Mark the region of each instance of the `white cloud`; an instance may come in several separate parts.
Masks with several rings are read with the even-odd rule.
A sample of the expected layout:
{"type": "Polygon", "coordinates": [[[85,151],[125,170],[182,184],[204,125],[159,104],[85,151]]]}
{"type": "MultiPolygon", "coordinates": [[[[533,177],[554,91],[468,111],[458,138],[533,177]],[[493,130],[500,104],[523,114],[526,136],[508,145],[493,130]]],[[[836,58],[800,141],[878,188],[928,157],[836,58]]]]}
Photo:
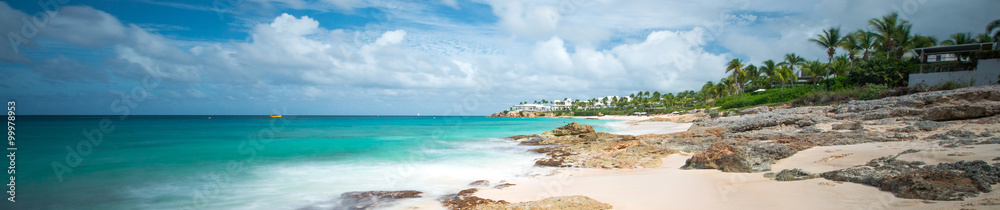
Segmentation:
{"type": "Polygon", "coordinates": [[[541,39],[551,37],[556,32],[561,16],[558,11],[557,7],[549,5],[539,5],[523,2],[519,0],[503,1],[492,2],[493,12],[500,17],[499,25],[505,29],[517,35],[523,36],[533,39],[541,39]]]}
{"type": "Polygon", "coordinates": [[[441,3],[447,6],[451,7],[455,9],[459,9],[458,2],[455,0],[441,0],[441,3]]]}
{"type": "MultiPolygon", "coordinates": [[[[272,101],[311,100],[318,104],[350,102],[361,110],[373,107],[398,107],[402,104],[429,104],[420,108],[436,110],[471,98],[491,104],[479,107],[477,113],[508,106],[513,101],[547,98],[588,98],[643,90],[673,92],[699,88],[706,81],[716,81],[724,76],[724,63],[734,57],[746,58],[753,64],[768,59],[780,60],[784,53],[795,52],[810,59],[825,58],[823,50],[806,40],[825,28],[840,25],[847,31],[866,26],[866,20],[891,12],[893,2],[837,1],[808,2],[777,0],[722,2],[666,2],[657,0],[619,1],[572,1],[550,0],[528,1],[486,1],[499,21],[488,23],[465,23],[434,14],[430,6],[409,2],[367,2],[347,0],[312,2],[297,0],[251,0],[246,6],[269,5],[277,9],[337,11],[351,15],[355,8],[374,7],[384,12],[386,24],[372,30],[325,29],[327,19],[276,13],[248,26],[248,39],[222,42],[176,39],[120,20],[106,12],[83,6],[66,6],[40,34],[39,44],[56,43],[90,49],[106,49],[103,66],[111,76],[70,80],[62,72],[97,64],[74,61],[75,57],[39,59],[38,63],[10,51],[9,43],[0,44],[0,61],[25,63],[34,74],[49,80],[86,83],[140,78],[149,73],[164,79],[163,93],[169,97],[200,99],[223,98],[272,101]],[[475,91],[483,92],[487,96],[474,96],[475,91]]],[[[914,32],[942,37],[958,31],[979,32],[991,13],[981,12],[998,2],[979,1],[963,4],[929,1],[909,16],[915,23],[914,32]]],[[[19,31],[21,13],[0,1],[0,32],[19,31]]],[[[457,7],[457,1],[443,0],[440,4],[457,7]]],[[[62,94],[75,93],[67,88],[62,94]]],[[[366,17],[371,14],[353,14],[366,17]]]]}
{"type": "Polygon", "coordinates": [[[573,67],[573,63],[564,45],[563,40],[557,38],[553,38],[548,41],[542,42],[537,44],[533,52],[534,58],[537,68],[543,71],[550,71],[553,73],[565,74],[573,67]]]}

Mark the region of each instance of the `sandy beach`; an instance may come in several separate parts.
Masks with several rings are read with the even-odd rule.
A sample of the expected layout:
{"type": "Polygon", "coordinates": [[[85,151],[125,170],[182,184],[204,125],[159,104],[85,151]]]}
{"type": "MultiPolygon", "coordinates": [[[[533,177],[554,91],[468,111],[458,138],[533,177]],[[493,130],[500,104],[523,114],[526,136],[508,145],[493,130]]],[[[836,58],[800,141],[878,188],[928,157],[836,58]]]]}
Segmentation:
{"type": "Polygon", "coordinates": [[[536,167],[554,170],[551,174],[503,180],[509,185],[473,189],[460,198],[473,209],[508,208],[512,205],[546,206],[538,201],[560,204],[592,203],[579,208],[619,209],[996,209],[1000,204],[1000,192],[994,191],[1000,169],[1000,139],[997,124],[1000,119],[1000,86],[986,86],[948,91],[928,92],[876,100],[856,101],[835,106],[761,107],[731,111],[725,116],[695,111],[690,114],[653,116],[604,116],[595,118],[612,120],[610,133],[597,132],[590,126],[571,123],[540,134],[521,135],[509,138],[523,145],[548,146],[531,151],[547,154],[545,158],[536,159],[536,167]]]}
{"type": "MultiPolygon", "coordinates": [[[[605,124],[615,130],[608,133],[623,135],[634,135],[659,134],[666,134],[679,132],[688,130],[691,127],[692,123],[681,123],[665,121],[652,121],[652,119],[659,118],[663,118],[668,116],[632,116],[610,115],[598,117],[569,117],[567,118],[614,120],[619,121],[605,124]]],[[[671,117],[675,116],[679,117],[680,115],[672,115],[671,117]]]]}
{"type": "MultiPolygon", "coordinates": [[[[727,173],[712,169],[684,170],[680,169],[690,154],[673,154],[664,159],[663,167],[652,169],[631,169],[615,170],[593,169],[564,169],[558,173],[544,178],[527,178],[510,181],[518,185],[502,189],[487,189],[475,194],[483,198],[521,202],[559,196],[582,195],[610,204],[616,209],[851,209],[896,209],[903,208],[926,209],[960,209],[963,204],[974,203],[990,198],[1000,197],[1000,192],[996,191],[963,201],[926,201],[918,199],[903,199],[873,187],[852,183],[831,181],[822,178],[788,182],[781,182],[765,178],[763,173],[727,173]]],[[[936,146],[925,142],[891,142],[887,143],[870,143],[855,145],[816,147],[802,151],[789,158],[778,161],[773,167],[774,172],[784,169],[798,168],[819,172],[840,169],[863,164],[874,158],[896,154],[908,149],[931,148],[936,146]],[[851,154],[841,158],[829,158],[843,154],[851,154]]],[[[935,151],[906,154],[899,158],[908,160],[920,160],[932,163],[966,160],[989,159],[1000,151],[1000,145],[985,145],[972,148],[961,148],[952,150],[940,149],[935,151]],[[966,152],[976,154],[968,156],[948,156],[948,154],[966,152]]]]}

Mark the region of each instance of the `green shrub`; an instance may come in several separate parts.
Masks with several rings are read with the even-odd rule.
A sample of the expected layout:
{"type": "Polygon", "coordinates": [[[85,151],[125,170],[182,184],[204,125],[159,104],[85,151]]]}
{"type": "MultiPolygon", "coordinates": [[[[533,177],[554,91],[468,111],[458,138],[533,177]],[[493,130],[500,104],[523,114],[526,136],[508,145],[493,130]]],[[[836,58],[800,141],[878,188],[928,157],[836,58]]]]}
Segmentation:
{"type": "Polygon", "coordinates": [[[856,67],[854,72],[848,76],[849,83],[858,86],[869,84],[885,84],[894,87],[906,86],[908,75],[916,70],[916,65],[912,62],[893,58],[873,57],[861,61],[856,67]]]}
{"type": "Polygon", "coordinates": [[[833,78],[827,79],[820,81],[820,82],[826,89],[830,90],[834,90],[845,89],[851,87],[851,83],[848,77],[846,76],[841,76],[833,78]]]}
{"type": "Polygon", "coordinates": [[[732,96],[723,98],[716,102],[722,109],[726,109],[746,107],[775,103],[780,103],[794,100],[816,89],[812,86],[804,86],[802,87],[780,89],[770,89],[762,92],[758,92],[751,94],[746,94],[742,97],[738,96],[732,96]]]}
{"type": "Polygon", "coordinates": [[[947,81],[946,83],[933,87],[933,89],[938,90],[950,90],[962,88],[967,87],[970,85],[962,82],[947,81]]]}
{"type": "Polygon", "coordinates": [[[867,84],[860,90],[858,95],[858,99],[863,100],[868,100],[877,99],[889,90],[888,86],[883,84],[867,84]]]}
{"type": "Polygon", "coordinates": [[[847,88],[845,89],[828,91],[824,90],[818,90],[805,95],[796,100],[791,104],[794,106],[821,105],[836,104],[846,102],[858,98],[859,92],[859,88],[847,88]]]}
{"type": "Polygon", "coordinates": [[[995,59],[1000,58],[1000,50],[986,50],[988,51],[983,51],[973,52],[971,57],[977,59],[975,60],[990,59],[995,59]]]}

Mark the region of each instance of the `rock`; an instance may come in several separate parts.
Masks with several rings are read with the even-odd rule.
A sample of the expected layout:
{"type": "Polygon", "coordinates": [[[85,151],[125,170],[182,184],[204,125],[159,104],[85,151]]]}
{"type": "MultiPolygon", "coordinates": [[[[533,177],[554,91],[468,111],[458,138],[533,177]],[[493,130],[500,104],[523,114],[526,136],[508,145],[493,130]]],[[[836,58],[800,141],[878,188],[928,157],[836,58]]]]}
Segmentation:
{"type": "Polygon", "coordinates": [[[932,131],[943,126],[945,124],[944,123],[932,121],[919,121],[913,124],[920,130],[925,131],[932,131]]]}
{"type": "Polygon", "coordinates": [[[907,127],[892,128],[887,131],[894,132],[909,133],[913,132],[917,132],[918,130],[916,127],[912,126],[905,126],[907,127]]]}
{"type": "Polygon", "coordinates": [[[463,190],[456,194],[449,195],[439,199],[442,203],[445,208],[450,209],[477,209],[477,207],[481,205],[502,204],[508,204],[508,202],[501,200],[494,200],[482,198],[472,195],[479,190],[475,188],[471,188],[469,189],[463,190]]]}
{"type": "Polygon", "coordinates": [[[997,114],[1000,110],[1000,104],[996,98],[1000,93],[1000,86],[992,85],[988,86],[981,86],[945,91],[935,91],[918,93],[896,97],[889,97],[877,100],[857,101],[852,101],[842,104],[831,110],[833,118],[844,120],[872,120],[901,117],[908,118],[918,118],[939,121],[978,118],[997,114]]]}
{"type": "Polygon", "coordinates": [[[830,119],[822,115],[827,112],[827,107],[799,107],[798,108],[782,109],[737,117],[715,118],[707,118],[695,124],[695,126],[708,128],[713,127],[723,127],[729,132],[742,132],[751,131],[774,126],[785,125],[796,125],[800,127],[804,127],[812,125],[818,122],[827,121],[830,119]]]}
{"type": "Polygon", "coordinates": [[[814,121],[805,119],[801,119],[796,121],[795,124],[800,127],[805,127],[809,126],[814,125],[817,123],[814,121]]]}
{"type": "Polygon", "coordinates": [[[566,125],[558,128],[554,130],[550,131],[552,135],[557,136],[555,137],[570,135],[576,135],[588,133],[593,133],[595,132],[592,126],[588,125],[581,125],[576,122],[571,123],[566,125]]]}
{"type": "Polygon", "coordinates": [[[770,111],[770,108],[766,106],[757,106],[759,107],[755,107],[742,110],[738,113],[741,115],[748,115],[753,114],[770,111]]]}
{"type": "Polygon", "coordinates": [[[496,189],[501,189],[516,185],[517,184],[507,183],[503,183],[499,184],[493,187],[496,189]]]}
{"type": "Polygon", "coordinates": [[[810,179],[817,178],[820,176],[819,175],[805,171],[801,169],[796,168],[794,169],[785,169],[775,175],[774,176],[775,180],[780,181],[794,181],[810,179]]]}
{"type": "Polygon", "coordinates": [[[790,156],[796,152],[784,145],[771,143],[753,142],[722,141],[714,143],[706,150],[691,157],[682,168],[687,169],[718,169],[727,172],[757,172],[770,170],[770,166],[776,161],[790,156]]]}
{"type": "Polygon", "coordinates": [[[851,121],[853,122],[849,122],[840,124],[834,124],[831,129],[838,130],[858,130],[863,129],[862,123],[858,121],[851,121]]]}
{"type": "Polygon", "coordinates": [[[383,207],[387,206],[394,202],[395,200],[409,198],[418,198],[423,196],[423,193],[419,191],[407,190],[405,191],[371,191],[351,192],[343,193],[340,197],[340,203],[336,209],[369,209],[383,207]]]}
{"type": "Polygon", "coordinates": [[[924,113],[922,120],[943,121],[960,120],[978,118],[992,116],[1000,113],[1000,105],[989,104],[983,105],[976,105],[962,104],[964,105],[943,106],[931,108],[924,113]]]}
{"type": "Polygon", "coordinates": [[[968,139],[979,136],[973,132],[969,131],[959,130],[949,130],[949,131],[932,135],[925,138],[927,140],[950,140],[954,138],[968,139]]]}
{"type": "Polygon", "coordinates": [[[994,137],[992,138],[975,143],[977,144],[1000,144],[1000,137],[994,137]]]}
{"type": "Polygon", "coordinates": [[[977,195],[981,192],[991,192],[991,184],[996,184],[1000,176],[1000,164],[990,165],[983,161],[961,161],[953,163],[941,163],[937,165],[923,166],[923,162],[897,160],[895,156],[874,159],[865,165],[827,172],[820,174],[824,178],[835,181],[846,181],[878,187],[880,190],[892,192],[898,197],[905,198],[936,200],[959,200],[977,195]]]}
{"type": "Polygon", "coordinates": [[[904,198],[934,200],[943,200],[947,201],[962,200],[966,197],[975,197],[979,192],[970,179],[951,173],[940,171],[920,171],[916,172],[905,173],[890,179],[883,184],[880,189],[884,191],[890,191],[895,193],[897,197],[904,198]]]}
{"type": "Polygon", "coordinates": [[[603,210],[610,209],[613,207],[608,204],[600,202],[585,196],[576,195],[572,196],[551,197],[542,200],[516,203],[496,203],[477,206],[476,209],[556,209],[574,209],[603,210]]]}
{"type": "Polygon", "coordinates": [[[490,184],[491,183],[487,180],[476,180],[478,181],[471,182],[469,185],[469,186],[478,187],[488,187],[490,184]]]}

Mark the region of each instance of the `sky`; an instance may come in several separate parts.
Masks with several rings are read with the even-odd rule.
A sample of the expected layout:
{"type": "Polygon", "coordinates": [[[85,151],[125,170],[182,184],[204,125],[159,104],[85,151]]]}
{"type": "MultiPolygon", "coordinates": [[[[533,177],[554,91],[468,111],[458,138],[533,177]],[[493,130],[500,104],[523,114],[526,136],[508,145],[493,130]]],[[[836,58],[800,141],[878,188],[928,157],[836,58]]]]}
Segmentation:
{"type": "Polygon", "coordinates": [[[841,27],[844,32],[868,28],[867,20],[895,12],[913,23],[913,33],[944,39],[956,32],[984,33],[987,22],[1000,18],[1000,1],[988,0],[947,1],[927,0],[848,1],[752,0],[692,1],[639,0],[623,1],[599,0],[432,0],[428,1],[360,0],[139,0],[135,1],[33,0],[0,2],[0,77],[0,97],[15,101],[18,114],[77,115],[258,115],[279,113],[289,115],[482,115],[504,110],[522,101],[596,98],[645,91],[668,93],[699,89],[706,81],[717,81],[725,75],[725,62],[737,57],[755,65],[769,59],[780,60],[784,54],[794,52],[810,60],[826,58],[825,49],[807,41],[829,27],[841,27]]]}

